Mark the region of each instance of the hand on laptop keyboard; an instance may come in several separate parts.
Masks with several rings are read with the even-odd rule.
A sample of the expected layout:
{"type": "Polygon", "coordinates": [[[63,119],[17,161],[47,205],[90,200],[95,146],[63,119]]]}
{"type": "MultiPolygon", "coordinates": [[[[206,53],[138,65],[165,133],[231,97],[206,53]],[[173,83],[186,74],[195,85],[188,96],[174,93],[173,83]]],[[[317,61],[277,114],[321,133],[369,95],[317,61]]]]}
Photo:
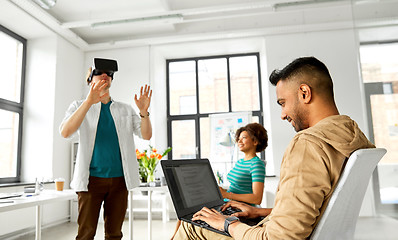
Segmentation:
{"type": "MultiPolygon", "coordinates": [[[[223,211],[220,210],[220,207],[215,209],[217,210],[217,211],[224,215],[228,216],[233,214],[234,213],[242,211],[239,209],[235,209],[231,207],[229,207],[223,211]]],[[[193,222],[200,224],[202,226],[204,226],[208,227],[211,226],[204,221],[200,220],[196,220],[193,222]]]]}
{"type": "Polygon", "coordinates": [[[195,220],[194,222],[199,224],[200,225],[204,227],[209,227],[211,226],[204,221],[200,220],[195,220]]]}
{"type": "Polygon", "coordinates": [[[241,210],[239,209],[234,208],[230,207],[227,208],[223,211],[220,212],[224,215],[229,215],[227,216],[234,214],[232,213],[241,212],[241,210]]]}
{"type": "Polygon", "coordinates": [[[196,212],[193,216],[192,221],[196,221],[200,220],[205,222],[208,224],[212,227],[220,231],[224,231],[224,226],[225,220],[227,216],[223,215],[222,213],[218,211],[214,208],[210,209],[206,207],[203,207],[200,211],[196,212]]]}

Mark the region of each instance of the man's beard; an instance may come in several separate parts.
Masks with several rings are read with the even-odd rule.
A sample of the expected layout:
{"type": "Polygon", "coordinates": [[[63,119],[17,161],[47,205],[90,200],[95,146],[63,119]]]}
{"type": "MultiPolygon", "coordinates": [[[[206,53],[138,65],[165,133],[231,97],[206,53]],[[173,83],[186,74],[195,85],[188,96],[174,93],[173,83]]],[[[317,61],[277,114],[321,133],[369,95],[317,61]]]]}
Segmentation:
{"type": "Polygon", "coordinates": [[[303,130],[308,128],[308,122],[306,118],[308,115],[307,111],[303,110],[298,104],[298,101],[297,101],[294,108],[295,112],[294,118],[292,118],[293,123],[294,121],[294,126],[293,126],[296,132],[299,132],[303,130]]]}

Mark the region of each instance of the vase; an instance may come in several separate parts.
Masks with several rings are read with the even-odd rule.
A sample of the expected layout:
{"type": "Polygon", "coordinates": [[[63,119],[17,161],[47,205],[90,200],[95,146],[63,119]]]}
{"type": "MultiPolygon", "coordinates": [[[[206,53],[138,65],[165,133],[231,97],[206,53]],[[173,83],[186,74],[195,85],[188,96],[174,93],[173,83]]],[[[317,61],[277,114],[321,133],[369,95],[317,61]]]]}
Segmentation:
{"type": "Polygon", "coordinates": [[[149,183],[154,182],[155,178],[153,173],[148,173],[147,182],[149,183]]]}
{"type": "Polygon", "coordinates": [[[155,187],[156,186],[156,182],[154,181],[150,182],[149,183],[149,187],[155,187]]]}

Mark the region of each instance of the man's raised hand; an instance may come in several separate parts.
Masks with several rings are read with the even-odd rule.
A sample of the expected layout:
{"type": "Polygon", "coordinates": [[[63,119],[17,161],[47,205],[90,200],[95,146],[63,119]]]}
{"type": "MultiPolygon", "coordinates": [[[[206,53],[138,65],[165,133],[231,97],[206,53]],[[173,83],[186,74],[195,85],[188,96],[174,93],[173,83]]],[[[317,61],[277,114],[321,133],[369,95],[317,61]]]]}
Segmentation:
{"type": "Polygon", "coordinates": [[[90,90],[86,98],[86,99],[91,105],[94,104],[98,103],[98,102],[107,97],[109,97],[109,93],[107,90],[104,94],[103,92],[106,88],[108,84],[105,80],[102,80],[98,82],[92,82],[91,85],[90,90]]]}
{"type": "Polygon", "coordinates": [[[140,91],[140,95],[138,99],[137,97],[137,94],[135,94],[134,100],[141,113],[145,114],[147,111],[150,105],[152,93],[152,90],[150,90],[150,86],[145,85],[145,89],[144,87],[141,87],[140,91]]]}

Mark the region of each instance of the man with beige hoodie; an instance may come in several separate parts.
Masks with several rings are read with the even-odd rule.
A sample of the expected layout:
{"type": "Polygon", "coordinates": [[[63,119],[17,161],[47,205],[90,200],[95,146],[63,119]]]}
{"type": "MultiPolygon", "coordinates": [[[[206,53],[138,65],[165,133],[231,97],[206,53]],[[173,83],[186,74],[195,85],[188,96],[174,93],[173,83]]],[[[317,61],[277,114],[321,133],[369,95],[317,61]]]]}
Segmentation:
{"type": "Polygon", "coordinates": [[[277,102],[282,108],[281,118],[291,123],[297,133],[290,143],[284,154],[281,165],[280,180],[273,209],[256,208],[242,203],[232,201],[226,204],[224,208],[231,206],[243,210],[228,217],[224,216],[213,209],[204,208],[195,214],[193,220],[201,220],[206,222],[211,226],[220,230],[226,230],[232,238],[183,222],[174,239],[305,239],[309,237],[324,211],[339,178],[345,162],[353,151],[360,149],[375,147],[368,140],[353,120],[347,116],[340,115],[334,100],[333,83],[327,67],[320,61],[313,57],[303,57],[295,60],[281,70],[274,70],[269,79],[271,83],[276,86],[277,102]],[[255,226],[249,226],[241,222],[236,217],[251,218],[266,217],[255,226]]]}

